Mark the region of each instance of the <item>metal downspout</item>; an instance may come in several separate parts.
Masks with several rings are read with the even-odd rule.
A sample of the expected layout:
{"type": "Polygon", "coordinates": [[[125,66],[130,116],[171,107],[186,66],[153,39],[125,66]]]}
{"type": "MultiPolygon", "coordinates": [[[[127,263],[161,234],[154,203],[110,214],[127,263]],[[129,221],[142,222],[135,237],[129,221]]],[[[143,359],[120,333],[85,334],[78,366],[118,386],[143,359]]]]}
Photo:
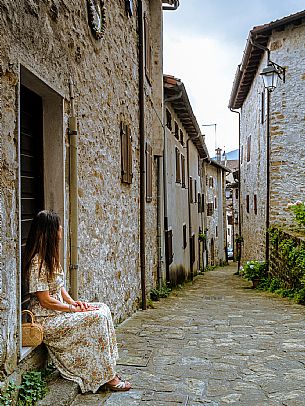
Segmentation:
{"type": "Polygon", "coordinates": [[[265,258],[267,266],[267,270],[269,270],[269,238],[270,216],[270,91],[268,88],[267,93],[267,116],[266,120],[267,134],[266,147],[267,151],[267,155],[266,160],[267,158],[266,167],[266,190],[267,188],[266,194],[267,192],[266,201],[266,247],[265,258]]]}
{"type": "Polygon", "coordinates": [[[138,18],[139,40],[139,125],[140,147],[140,257],[141,279],[142,307],[145,311],[147,307],[146,296],[146,283],[145,260],[145,111],[144,100],[145,96],[144,87],[144,38],[143,15],[143,7],[142,0],[139,0],[138,5],[138,18]]]}
{"type": "Polygon", "coordinates": [[[162,200],[161,195],[161,181],[162,177],[161,166],[161,157],[158,157],[157,160],[157,234],[158,254],[158,258],[157,277],[159,290],[162,286],[162,260],[161,262],[162,254],[162,248],[161,227],[161,216],[162,218],[161,204],[162,200]]]}
{"type": "Polygon", "coordinates": [[[70,191],[70,267],[71,289],[71,294],[75,301],[78,299],[78,223],[78,149],[78,142],[77,119],[75,115],[74,100],[74,92],[72,79],[70,79],[70,101],[71,115],[69,119],[69,133],[70,155],[70,183],[69,187],[70,191]]]}

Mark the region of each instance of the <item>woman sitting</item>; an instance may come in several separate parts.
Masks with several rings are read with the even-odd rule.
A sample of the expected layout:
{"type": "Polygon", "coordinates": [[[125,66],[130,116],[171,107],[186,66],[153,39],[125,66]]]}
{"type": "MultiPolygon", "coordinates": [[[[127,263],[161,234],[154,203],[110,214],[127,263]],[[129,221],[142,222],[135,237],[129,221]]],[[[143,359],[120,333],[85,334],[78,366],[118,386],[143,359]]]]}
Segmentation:
{"type": "Polygon", "coordinates": [[[48,349],[51,359],[64,378],[77,382],[83,393],[89,391],[96,392],[104,383],[107,389],[117,391],[128,391],[131,387],[130,383],[122,380],[115,372],[115,368],[118,352],[114,328],[110,311],[107,305],[102,303],[89,303],[73,300],[64,287],[64,276],[62,268],[59,262],[59,242],[62,237],[62,229],[59,216],[51,211],[40,211],[33,221],[26,246],[23,261],[23,266],[27,276],[29,289],[31,296],[30,309],[35,315],[37,322],[43,326],[44,334],[44,342],[48,349]]]}

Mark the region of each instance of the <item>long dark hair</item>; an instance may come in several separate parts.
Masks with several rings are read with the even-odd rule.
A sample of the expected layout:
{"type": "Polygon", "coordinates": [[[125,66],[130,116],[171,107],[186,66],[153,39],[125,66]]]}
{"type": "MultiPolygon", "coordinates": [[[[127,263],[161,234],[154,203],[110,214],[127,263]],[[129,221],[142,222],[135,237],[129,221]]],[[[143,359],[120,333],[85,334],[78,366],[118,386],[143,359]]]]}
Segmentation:
{"type": "Polygon", "coordinates": [[[23,256],[23,270],[28,277],[29,268],[32,260],[37,253],[40,261],[39,268],[39,274],[42,266],[45,262],[48,279],[53,280],[56,272],[60,265],[59,262],[59,239],[60,217],[55,212],[44,210],[38,213],[32,222],[25,249],[23,256]]]}

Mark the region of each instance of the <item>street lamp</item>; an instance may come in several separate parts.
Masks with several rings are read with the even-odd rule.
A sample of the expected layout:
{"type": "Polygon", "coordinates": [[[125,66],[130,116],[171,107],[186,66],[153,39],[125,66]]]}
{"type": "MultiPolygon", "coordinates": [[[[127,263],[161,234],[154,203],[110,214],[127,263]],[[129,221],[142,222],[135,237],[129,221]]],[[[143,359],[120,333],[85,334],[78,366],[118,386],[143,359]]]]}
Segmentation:
{"type": "Polygon", "coordinates": [[[268,66],[264,68],[260,74],[262,76],[264,83],[264,87],[271,92],[276,88],[278,78],[280,78],[285,84],[285,68],[284,68],[269,60],[268,61],[268,66]]]}

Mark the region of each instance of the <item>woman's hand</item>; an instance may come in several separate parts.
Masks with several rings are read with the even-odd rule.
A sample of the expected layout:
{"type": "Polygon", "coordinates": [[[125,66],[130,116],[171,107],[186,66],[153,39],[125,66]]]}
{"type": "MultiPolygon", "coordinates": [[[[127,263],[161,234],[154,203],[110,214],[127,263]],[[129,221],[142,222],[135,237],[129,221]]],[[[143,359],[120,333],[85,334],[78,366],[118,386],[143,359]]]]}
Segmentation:
{"type": "Polygon", "coordinates": [[[98,308],[98,306],[95,306],[85,302],[79,301],[74,301],[73,305],[76,309],[75,311],[79,312],[82,311],[82,312],[86,311],[90,311],[97,310],[98,308]]]}

